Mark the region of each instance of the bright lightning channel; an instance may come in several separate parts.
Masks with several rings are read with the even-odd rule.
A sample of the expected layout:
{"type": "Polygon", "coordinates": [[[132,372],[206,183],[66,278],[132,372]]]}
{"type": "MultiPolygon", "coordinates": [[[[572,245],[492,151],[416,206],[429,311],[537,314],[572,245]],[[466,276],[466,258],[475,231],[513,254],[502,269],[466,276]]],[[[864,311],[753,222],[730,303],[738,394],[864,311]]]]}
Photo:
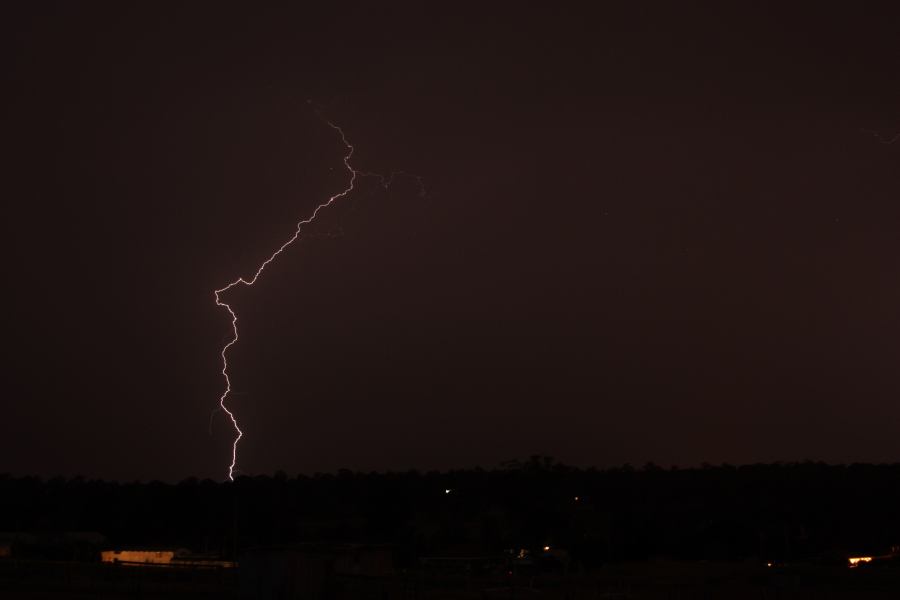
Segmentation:
{"type": "Polygon", "coordinates": [[[239,285],[252,286],[270,263],[299,238],[303,227],[315,221],[321,211],[353,192],[358,177],[378,177],[383,187],[388,188],[396,175],[409,176],[417,180],[420,186],[420,191],[424,194],[421,178],[404,172],[398,172],[386,177],[380,174],[356,171],[349,163],[355,149],[348,141],[342,128],[329,121],[324,121],[338,133],[346,149],[343,159],[343,163],[350,175],[348,186],[342,191],[330,197],[314,209],[310,217],[298,223],[292,236],[279,247],[264,261],[260,265],[250,279],[239,277],[224,287],[213,291],[216,305],[227,310],[231,318],[233,337],[225,344],[220,353],[222,360],[222,372],[225,382],[225,389],[219,399],[218,407],[226,413],[232,424],[237,435],[233,441],[231,462],[228,468],[228,477],[232,482],[237,461],[237,445],[244,435],[233,412],[227,407],[226,402],[232,391],[228,368],[227,354],[229,349],[238,342],[238,316],[230,304],[222,300],[220,295],[239,285]]]}

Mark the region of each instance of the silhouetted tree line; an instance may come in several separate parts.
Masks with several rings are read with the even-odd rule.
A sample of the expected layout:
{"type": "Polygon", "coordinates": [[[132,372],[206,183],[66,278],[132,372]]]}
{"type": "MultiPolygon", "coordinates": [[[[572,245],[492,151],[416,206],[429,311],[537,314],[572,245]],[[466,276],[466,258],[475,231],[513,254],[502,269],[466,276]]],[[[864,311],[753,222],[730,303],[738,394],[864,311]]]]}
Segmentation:
{"type": "Polygon", "coordinates": [[[616,560],[668,557],[679,559],[759,559],[782,561],[839,558],[849,553],[878,552],[900,543],[900,464],[832,466],[819,463],[719,466],[690,469],[665,469],[649,464],[639,469],[628,466],[603,470],[571,468],[544,457],[506,463],[501,468],[433,472],[359,473],[343,470],[335,474],[289,477],[281,471],[273,476],[241,477],[232,483],[191,478],[176,484],[111,482],[75,479],[0,476],[0,532],[99,531],[114,546],[177,546],[229,556],[251,546],[308,542],[365,542],[394,544],[401,559],[449,554],[496,554],[512,548],[540,549],[544,546],[566,549],[573,562],[588,567],[616,560]]]}

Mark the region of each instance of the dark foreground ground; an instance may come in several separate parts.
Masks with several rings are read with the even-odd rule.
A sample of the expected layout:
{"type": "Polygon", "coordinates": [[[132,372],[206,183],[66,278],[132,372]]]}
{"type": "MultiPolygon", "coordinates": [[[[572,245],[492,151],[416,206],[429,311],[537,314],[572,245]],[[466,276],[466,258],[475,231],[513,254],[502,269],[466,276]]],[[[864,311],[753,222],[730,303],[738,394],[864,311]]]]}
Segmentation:
{"type": "Polygon", "coordinates": [[[332,576],[320,581],[303,580],[290,576],[280,581],[276,579],[254,586],[242,581],[240,570],[186,570],[76,563],[0,560],[0,598],[13,600],[53,598],[82,599],[232,598],[338,600],[351,599],[394,600],[508,599],[584,600],[603,599],[665,600],[725,598],[739,600],[810,599],[879,599],[900,598],[900,568],[776,567],[744,563],[688,563],[656,561],[605,566],[592,574],[529,576],[496,576],[434,575],[422,571],[383,577],[332,576]]]}
{"type": "Polygon", "coordinates": [[[241,477],[233,483],[187,480],[178,484],[116,482],[0,476],[0,600],[26,598],[186,598],[434,600],[460,598],[619,599],[839,599],[900,598],[900,465],[828,465],[816,463],[705,467],[697,469],[662,468],[652,465],[601,470],[570,468],[544,456],[490,470],[474,469],[440,473],[340,473],[308,476],[241,477]],[[219,565],[237,563],[238,568],[140,567],[100,563],[102,551],[155,550],[219,565]],[[876,556],[873,563],[850,569],[849,557],[876,556]]]}
{"type": "Polygon", "coordinates": [[[99,550],[132,547],[181,548],[231,561],[247,549],[280,545],[320,543],[385,544],[394,547],[397,568],[413,568],[421,556],[494,556],[524,548],[532,552],[547,546],[565,550],[573,572],[592,571],[605,564],[646,561],[659,556],[681,561],[792,563],[828,560],[844,562],[848,556],[881,555],[900,545],[900,465],[828,465],[817,463],[706,467],[698,469],[664,469],[652,465],[601,470],[571,468],[541,457],[492,470],[471,469],[444,473],[339,473],[308,476],[240,477],[235,483],[189,480],[177,484],[89,481],[81,478],[44,480],[0,475],[0,544],[11,543],[11,556],[22,559],[94,560],[99,550]]]}

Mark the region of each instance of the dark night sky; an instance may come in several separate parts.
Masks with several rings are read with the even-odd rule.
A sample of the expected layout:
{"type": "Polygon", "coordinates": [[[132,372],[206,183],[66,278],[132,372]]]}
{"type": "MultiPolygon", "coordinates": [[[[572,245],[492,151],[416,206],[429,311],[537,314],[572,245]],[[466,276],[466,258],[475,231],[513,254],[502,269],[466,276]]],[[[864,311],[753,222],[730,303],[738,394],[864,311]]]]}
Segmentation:
{"type": "Polygon", "coordinates": [[[242,340],[231,355],[235,410],[246,432],[237,466],[245,473],[492,466],[540,452],[575,465],[739,463],[782,460],[895,461],[900,457],[900,144],[880,143],[900,130],[900,21],[874,4],[785,8],[782,3],[659,3],[509,4],[365,3],[322,6],[201,3],[64,3],[3,9],[4,256],[5,348],[0,471],[129,479],[224,478],[232,432],[220,414],[207,426],[222,386],[217,352],[229,333],[227,316],[212,304],[212,290],[253,270],[314,206],[346,185],[340,140],[315,115],[312,105],[346,129],[360,170],[402,169],[423,175],[429,193],[423,200],[411,181],[400,181],[386,194],[371,180],[325,216],[251,288],[230,296],[240,315],[242,340]]]}

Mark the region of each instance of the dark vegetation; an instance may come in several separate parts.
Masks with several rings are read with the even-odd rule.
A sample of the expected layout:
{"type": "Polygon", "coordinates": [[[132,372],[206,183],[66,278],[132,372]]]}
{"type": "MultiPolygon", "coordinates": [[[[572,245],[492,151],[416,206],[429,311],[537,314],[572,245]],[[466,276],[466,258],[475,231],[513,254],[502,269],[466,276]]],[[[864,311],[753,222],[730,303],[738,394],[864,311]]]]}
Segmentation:
{"type": "MultiPolygon", "coordinates": [[[[104,482],[90,480],[0,476],[0,532],[96,531],[104,535],[111,546],[156,546],[181,547],[228,557],[254,546],[315,542],[357,542],[393,544],[402,563],[422,556],[491,555],[515,548],[539,549],[546,545],[566,550],[574,569],[590,569],[609,562],[664,557],[680,560],[709,560],[840,561],[849,554],[885,552],[900,542],[900,464],[833,466],[816,463],[705,467],[697,469],[663,469],[652,465],[601,470],[569,468],[546,458],[536,457],[523,463],[514,462],[494,470],[471,469],[441,473],[340,473],[309,476],[242,477],[232,484],[190,478],[177,484],[104,482]]],[[[51,551],[22,547],[18,555],[51,551]]]]}

